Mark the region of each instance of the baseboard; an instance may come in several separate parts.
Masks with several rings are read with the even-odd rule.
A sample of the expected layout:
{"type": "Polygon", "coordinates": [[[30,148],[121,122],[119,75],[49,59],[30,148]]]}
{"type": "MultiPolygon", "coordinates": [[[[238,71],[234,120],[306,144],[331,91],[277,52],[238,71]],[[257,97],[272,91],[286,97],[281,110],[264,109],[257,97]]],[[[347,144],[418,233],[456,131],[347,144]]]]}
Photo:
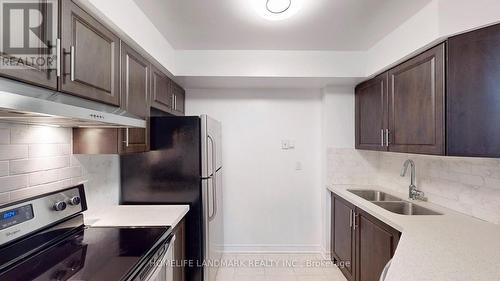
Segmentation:
{"type": "Polygon", "coordinates": [[[327,248],[321,247],[321,252],[322,258],[326,260],[330,260],[331,258],[331,254],[330,250],[325,249],[327,248]]]}
{"type": "Polygon", "coordinates": [[[271,253],[269,254],[278,253],[311,253],[318,254],[322,252],[322,247],[319,245],[311,245],[307,244],[301,245],[295,244],[291,245],[277,244],[225,244],[224,247],[224,252],[227,253],[271,253]]]}

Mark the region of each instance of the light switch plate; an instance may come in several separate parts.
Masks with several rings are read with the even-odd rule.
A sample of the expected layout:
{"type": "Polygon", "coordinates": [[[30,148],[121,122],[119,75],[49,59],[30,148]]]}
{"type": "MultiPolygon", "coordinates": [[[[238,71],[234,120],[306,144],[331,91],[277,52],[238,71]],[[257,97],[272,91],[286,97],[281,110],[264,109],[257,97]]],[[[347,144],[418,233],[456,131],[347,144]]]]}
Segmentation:
{"type": "Polygon", "coordinates": [[[281,149],[285,150],[289,149],[289,147],[290,145],[288,140],[282,140],[281,143],[281,149]]]}

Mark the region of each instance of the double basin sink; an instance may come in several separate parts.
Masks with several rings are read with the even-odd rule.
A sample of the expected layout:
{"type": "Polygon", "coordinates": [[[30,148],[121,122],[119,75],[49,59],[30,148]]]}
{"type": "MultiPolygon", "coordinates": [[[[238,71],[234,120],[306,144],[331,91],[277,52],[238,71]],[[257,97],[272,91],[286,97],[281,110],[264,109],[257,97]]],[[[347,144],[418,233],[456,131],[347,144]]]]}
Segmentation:
{"type": "Polygon", "coordinates": [[[442,215],[442,214],[429,209],[401,199],[381,191],[371,190],[347,190],[350,192],[364,199],[369,201],[378,206],[391,212],[402,215],[442,215]]]}

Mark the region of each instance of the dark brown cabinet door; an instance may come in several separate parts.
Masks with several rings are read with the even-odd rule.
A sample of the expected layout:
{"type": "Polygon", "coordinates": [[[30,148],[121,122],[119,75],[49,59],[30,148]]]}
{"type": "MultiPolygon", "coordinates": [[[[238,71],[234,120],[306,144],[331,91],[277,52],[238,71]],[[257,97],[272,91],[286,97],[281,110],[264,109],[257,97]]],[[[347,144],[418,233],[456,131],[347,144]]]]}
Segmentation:
{"type": "Polygon", "coordinates": [[[357,86],[355,90],[355,117],[356,131],[355,129],[356,149],[362,149],[386,151],[388,148],[385,139],[385,131],[387,127],[387,72],[375,78],[367,81],[357,86]]]}
{"type": "Polygon", "coordinates": [[[174,111],[178,114],[183,115],[185,112],[185,91],[182,87],[175,83],[173,83],[174,104],[174,111]]]}
{"type": "Polygon", "coordinates": [[[165,112],[171,112],[172,110],[173,101],[172,94],[170,89],[172,82],[164,73],[152,65],[151,66],[151,107],[161,110],[165,112]]]}
{"type": "Polygon", "coordinates": [[[445,151],[445,121],[444,84],[445,46],[442,44],[402,64],[389,71],[389,107],[390,151],[399,152],[444,155],[445,151]]]}
{"type": "Polygon", "coordinates": [[[393,229],[362,210],[357,209],[356,220],[356,281],[380,281],[380,276],[386,264],[392,259],[399,240],[400,233],[393,229]]]}
{"type": "Polygon", "coordinates": [[[71,0],[61,1],[61,34],[62,46],[63,70],[60,85],[60,90],[64,92],[101,102],[118,106],[120,105],[119,86],[119,63],[120,39],[79,7],[71,0]]]}
{"type": "Polygon", "coordinates": [[[447,155],[456,156],[500,157],[500,131],[497,126],[500,122],[500,24],[450,38],[448,42],[447,112],[447,155]]]}
{"type": "Polygon", "coordinates": [[[332,227],[331,238],[331,249],[333,257],[338,264],[343,264],[346,266],[338,266],[344,275],[349,280],[354,280],[354,237],[353,226],[354,206],[343,199],[332,193],[332,206],[331,223],[332,227]]]}
{"type": "Polygon", "coordinates": [[[57,89],[57,59],[56,48],[58,33],[58,1],[46,1],[40,0],[29,3],[2,3],[3,7],[3,15],[4,32],[3,37],[4,41],[0,47],[0,76],[1,76],[53,89],[57,89]],[[16,24],[16,19],[27,20],[23,17],[30,17],[32,21],[37,21],[41,23],[38,29],[28,29],[22,24],[16,24]],[[30,10],[36,10],[41,12],[28,14],[30,10]],[[22,11],[22,15],[18,14],[22,11]]]}
{"type": "MultiPolygon", "coordinates": [[[[122,42],[121,51],[121,92],[122,108],[132,115],[146,119],[149,117],[149,108],[148,104],[150,75],[149,77],[150,67],[150,63],[138,53],[122,42]]],[[[122,130],[122,138],[123,148],[122,153],[130,153],[147,151],[149,146],[148,129],[131,128],[122,130]]]]}
{"type": "Polygon", "coordinates": [[[176,239],[174,243],[174,261],[176,262],[176,266],[174,266],[174,273],[173,271],[174,276],[173,280],[178,281],[184,281],[186,278],[185,267],[181,265],[186,259],[186,255],[185,226],[185,222],[183,219],[176,227],[173,231],[174,236],[175,235],[176,239]]]}

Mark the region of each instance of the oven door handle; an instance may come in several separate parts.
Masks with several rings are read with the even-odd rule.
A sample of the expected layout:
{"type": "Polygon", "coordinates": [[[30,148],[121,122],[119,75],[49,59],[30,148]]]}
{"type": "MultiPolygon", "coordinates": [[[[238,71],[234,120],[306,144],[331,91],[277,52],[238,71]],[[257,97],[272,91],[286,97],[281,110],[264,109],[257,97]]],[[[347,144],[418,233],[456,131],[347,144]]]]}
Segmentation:
{"type": "Polygon", "coordinates": [[[168,276],[170,271],[168,268],[173,266],[170,264],[173,260],[173,251],[174,245],[176,238],[175,234],[170,240],[168,243],[168,247],[166,251],[164,253],[160,260],[161,260],[160,263],[157,262],[154,269],[147,277],[142,280],[145,281],[149,281],[162,280],[173,281],[173,274],[169,274],[172,276],[168,276]],[[165,278],[159,278],[162,272],[167,275],[165,278]]]}

